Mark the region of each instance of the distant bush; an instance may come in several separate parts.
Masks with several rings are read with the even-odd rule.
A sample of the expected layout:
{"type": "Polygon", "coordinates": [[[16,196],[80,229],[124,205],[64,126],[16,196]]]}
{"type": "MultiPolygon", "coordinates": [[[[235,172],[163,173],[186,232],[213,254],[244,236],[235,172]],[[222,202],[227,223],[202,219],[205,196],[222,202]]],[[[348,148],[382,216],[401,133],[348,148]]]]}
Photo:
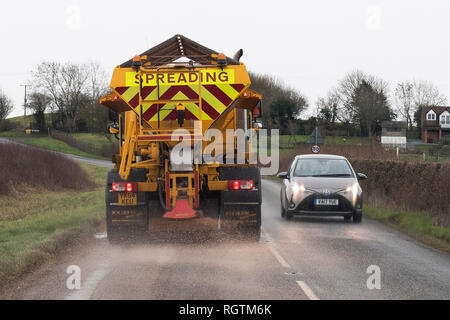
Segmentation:
{"type": "Polygon", "coordinates": [[[58,140],[62,141],[84,152],[104,157],[110,157],[114,154],[118,153],[118,145],[113,143],[105,145],[95,145],[81,141],[77,139],[71,135],[61,131],[55,130],[51,130],[51,137],[58,140]]]}
{"type": "Polygon", "coordinates": [[[420,211],[429,213],[436,221],[439,225],[450,226],[450,165],[444,164],[395,161],[365,160],[355,160],[351,162],[355,170],[367,174],[368,179],[361,182],[362,187],[368,197],[368,200],[377,206],[392,207],[414,211],[420,211]]]}
{"type": "MultiPolygon", "coordinates": [[[[366,144],[345,145],[343,144],[326,144],[321,146],[321,153],[326,154],[332,154],[344,156],[350,160],[396,160],[396,154],[395,150],[383,148],[379,143],[373,141],[372,143],[366,144]]],[[[284,153],[280,155],[280,170],[285,171],[287,170],[291,161],[296,155],[307,154],[311,154],[310,145],[308,144],[300,144],[289,153],[284,153]]]]}
{"type": "Polygon", "coordinates": [[[0,143],[0,195],[8,194],[17,191],[23,192],[27,188],[41,188],[47,190],[75,189],[79,190],[94,187],[95,185],[77,163],[57,153],[28,146],[12,143],[0,143]]]}

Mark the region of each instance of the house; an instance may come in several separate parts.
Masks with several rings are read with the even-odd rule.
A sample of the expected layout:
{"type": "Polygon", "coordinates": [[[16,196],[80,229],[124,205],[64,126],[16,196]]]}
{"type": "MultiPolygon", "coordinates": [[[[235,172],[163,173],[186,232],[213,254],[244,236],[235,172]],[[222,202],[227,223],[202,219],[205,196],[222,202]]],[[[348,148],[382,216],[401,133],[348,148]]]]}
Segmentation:
{"type": "Polygon", "coordinates": [[[406,136],[406,132],[407,126],[406,122],[400,121],[381,121],[381,145],[389,147],[395,147],[406,148],[407,139],[406,136]]]}
{"type": "Polygon", "coordinates": [[[423,107],[421,115],[422,137],[422,141],[425,143],[438,143],[442,141],[446,136],[450,136],[450,107],[438,106],[434,106],[430,107],[423,107]]]}

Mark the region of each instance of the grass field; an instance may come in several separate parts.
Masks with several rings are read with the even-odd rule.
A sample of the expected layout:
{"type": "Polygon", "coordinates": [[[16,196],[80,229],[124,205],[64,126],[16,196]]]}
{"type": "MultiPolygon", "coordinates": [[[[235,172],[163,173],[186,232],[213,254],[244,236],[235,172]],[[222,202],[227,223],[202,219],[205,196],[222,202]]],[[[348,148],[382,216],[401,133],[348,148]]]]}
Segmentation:
{"type": "Polygon", "coordinates": [[[0,286],[30,270],[40,264],[55,256],[64,249],[83,240],[102,224],[105,210],[104,193],[105,180],[108,169],[85,164],[81,164],[82,167],[97,184],[95,189],[84,191],[68,191],[60,192],[38,191],[24,193],[22,197],[0,197],[0,205],[2,209],[0,215],[0,286]]]}
{"type": "MultiPolygon", "coordinates": [[[[351,145],[362,144],[366,144],[371,141],[366,137],[351,137],[329,136],[325,136],[325,144],[344,144],[351,145]]],[[[295,137],[291,137],[290,135],[280,135],[280,147],[289,147],[293,146],[294,138],[296,143],[306,143],[310,137],[306,135],[295,135],[295,137]]]]}
{"type": "MultiPolygon", "coordinates": [[[[13,129],[15,130],[5,131],[0,131],[0,137],[30,137],[30,135],[27,135],[25,131],[26,130],[18,129],[13,129]]],[[[33,134],[34,137],[38,137],[43,136],[40,134],[33,134]]]]}
{"type": "MultiPolygon", "coordinates": [[[[35,123],[35,119],[34,115],[28,115],[26,116],[19,116],[8,118],[8,120],[15,124],[17,127],[17,129],[26,129],[30,127],[30,124],[35,123]]],[[[51,123],[51,114],[47,113],[46,112],[45,117],[47,123],[51,123]]]]}
{"type": "Polygon", "coordinates": [[[51,137],[46,136],[44,137],[36,137],[25,139],[22,141],[28,144],[43,148],[50,150],[55,151],[72,154],[80,156],[93,158],[100,159],[109,159],[84,152],[74,147],[73,147],[62,141],[51,138],[51,137]]]}
{"type": "MultiPolygon", "coordinates": [[[[71,135],[78,140],[82,141],[82,142],[97,146],[103,146],[111,144],[111,143],[105,135],[106,134],[94,133],[72,133],[71,135]]],[[[112,141],[118,141],[113,138],[114,140],[112,141]]]]}

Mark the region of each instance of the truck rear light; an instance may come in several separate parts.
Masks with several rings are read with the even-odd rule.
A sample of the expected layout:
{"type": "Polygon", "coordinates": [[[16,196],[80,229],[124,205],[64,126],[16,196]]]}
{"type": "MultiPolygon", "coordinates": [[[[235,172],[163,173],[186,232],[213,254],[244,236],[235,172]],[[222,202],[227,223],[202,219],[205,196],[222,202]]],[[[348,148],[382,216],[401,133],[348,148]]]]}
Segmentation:
{"type": "Polygon", "coordinates": [[[115,192],[137,192],[138,186],[137,188],[137,183],[133,182],[129,183],[125,182],[118,182],[112,184],[112,191],[115,192]]]}
{"type": "Polygon", "coordinates": [[[254,180],[230,180],[228,183],[228,189],[231,190],[252,190],[254,186],[253,181],[254,180]]]}

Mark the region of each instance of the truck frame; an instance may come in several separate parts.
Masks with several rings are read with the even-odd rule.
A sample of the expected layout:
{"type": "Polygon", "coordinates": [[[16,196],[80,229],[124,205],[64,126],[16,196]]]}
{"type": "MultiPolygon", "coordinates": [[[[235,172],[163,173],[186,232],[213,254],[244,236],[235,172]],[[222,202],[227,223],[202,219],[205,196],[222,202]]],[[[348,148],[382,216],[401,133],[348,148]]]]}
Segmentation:
{"type": "Polygon", "coordinates": [[[261,95],[250,89],[250,79],[244,63],[238,61],[242,54],[242,49],[232,58],[205,47],[181,35],[175,36],[118,66],[114,70],[110,85],[112,92],[100,99],[100,103],[110,109],[112,122],[108,130],[119,139],[119,152],[111,157],[116,167],[108,173],[106,189],[106,216],[108,237],[111,242],[119,242],[146,232],[171,232],[219,229],[227,233],[247,235],[259,240],[261,221],[261,180],[259,167],[251,161],[255,149],[249,136],[250,129],[258,130],[256,119],[262,115],[261,95]],[[222,148],[211,148],[211,129],[222,134],[223,138],[213,142],[222,148]],[[208,150],[214,160],[206,161],[203,156],[208,150]],[[240,131],[244,135],[235,134],[240,131]]]}

